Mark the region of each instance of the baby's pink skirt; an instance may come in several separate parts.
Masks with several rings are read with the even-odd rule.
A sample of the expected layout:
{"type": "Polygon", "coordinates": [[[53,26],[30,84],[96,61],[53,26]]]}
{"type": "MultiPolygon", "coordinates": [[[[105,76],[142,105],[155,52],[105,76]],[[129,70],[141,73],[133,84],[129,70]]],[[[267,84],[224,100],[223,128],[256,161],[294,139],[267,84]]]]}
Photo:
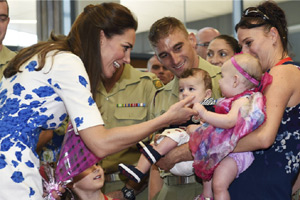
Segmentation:
{"type": "Polygon", "coordinates": [[[240,174],[246,170],[252,163],[254,161],[254,157],[252,152],[243,152],[239,153],[231,153],[227,156],[229,156],[235,160],[238,168],[238,172],[236,178],[238,178],[239,174],[240,174]]]}

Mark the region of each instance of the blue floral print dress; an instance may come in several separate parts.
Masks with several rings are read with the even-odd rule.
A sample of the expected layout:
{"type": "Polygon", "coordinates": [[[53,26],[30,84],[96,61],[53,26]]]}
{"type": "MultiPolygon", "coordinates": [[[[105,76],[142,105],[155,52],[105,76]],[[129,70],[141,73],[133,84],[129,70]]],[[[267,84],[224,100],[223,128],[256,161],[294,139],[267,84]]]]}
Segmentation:
{"type": "Polygon", "coordinates": [[[76,132],[97,125],[103,124],[103,120],[93,99],[90,90],[89,79],[83,64],[79,57],[69,52],[60,52],[54,56],[54,52],[50,52],[47,56],[44,68],[38,71],[38,60],[36,55],[25,63],[17,74],[9,78],[3,78],[0,84],[0,186],[1,190],[0,199],[42,199],[42,184],[41,177],[39,173],[39,160],[35,150],[41,130],[46,129],[55,129],[60,126],[68,114],[76,132]]]}
{"type": "Polygon", "coordinates": [[[254,155],[255,159],[251,166],[236,179],[234,180],[229,189],[231,200],[270,200],[268,199],[277,200],[284,200],[291,199],[293,183],[297,177],[299,171],[300,155],[300,104],[293,107],[287,107],[284,112],[283,116],[275,141],[269,149],[254,151],[254,155]]]}

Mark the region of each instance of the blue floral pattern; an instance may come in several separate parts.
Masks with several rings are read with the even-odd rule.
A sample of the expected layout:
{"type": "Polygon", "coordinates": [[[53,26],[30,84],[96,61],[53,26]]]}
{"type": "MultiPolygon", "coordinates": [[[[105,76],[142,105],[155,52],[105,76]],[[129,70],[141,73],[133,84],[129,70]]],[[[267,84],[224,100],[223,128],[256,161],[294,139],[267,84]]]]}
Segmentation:
{"type": "Polygon", "coordinates": [[[40,132],[44,129],[56,129],[67,117],[68,113],[72,116],[70,119],[74,125],[88,127],[103,123],[101,116],[94,102],[91,98],[90,88],[87,80],[89,80],[82,63],[78,57],[69,53],[62,53],[61,57],[57,58],[59,54],[53,58],[57,59],[53,62],[52,57],[47,58],[44,68],[41,70],[37,70],[38,64],[36,60],[37,56],[33,57],[27,65],[21,66],[20,72],[9,78],[3,78],[0,83],[0,177],[4,179],[0,181],[1,193],[1,198],[6,199],[12,195],[7,193],[5,188],[14,188],[18,195],[13,198],[18,199],[41,199],[42,191],[41,178],[38,172],[39,162],[38,156],[35,150],[38,142],[40,132]],[[56,63],[55,67],[48,64],[48,63],[56,63]],[[84,109],[88,111],[81,114],[84,109]],[[67,113],[67,107],[71,109],[67,113]]]}
{"type": "Polygon", "coordinates": [[[14,94],[20,96],[20,95],[23,89],[24,91],[25,89],[21,84],[17,83],[13,86],[14,91],[13,92],[14,94]]]}
{"type": "Polygon", "coordinates": [[[20,183],[24,181],[24,178],[22,172],[18,171],[15,171],[11,177],[12,180],[17,183],[20,183]]]}
{"type": "Polygon", "coordinates": [[[293,182],[297,176],[299,170],[300,156],[300,143],[299,132],[300,122],[299,118],[300,114],[300,104],[291,108],[286,108],[279,130],[274,143],[271,147],[265,150],[254,151],[255,160],[252,165],[233,182],[230,187],[231,200],[246,199],[244,200],[257,199],[291,199],[291,188],[293,182]]]}
{"type": "Polygon", "coordinates": [[[95,102],[92,97],[88,97],[90,98],[88,99],[89,105],[91,105],[95,104],[95,102]]]}
{"type": "Polygon", "coordinates": [[[86,87],[87,86],[87,82],[85,78],[83,76],[79,76],[79,81],[82,85],[86,87]]]}
{"type": "Polygon", "coordinates": [[[31,61],[25,68],[26,70],[27,68],[29,72],[30,72],[34,71],[36,66],[37,66],[37,62],[35,61],[31,61]]]}
{"type": "Polygon", "coordinates": [[[53,95],[55,93],[53,88],[48,86],[42,86],[38,88],[33,90],[34,94],[35,93],[40,97],[45,97],[53,95]]]}
{"type": "Polygon", "coordinates": [[[83,118],[81,117],[82,118],[78,117],[76,119],[75,117],[76,126],[79,127],[80,127],[80,126],[83,122],[83,118]]]}

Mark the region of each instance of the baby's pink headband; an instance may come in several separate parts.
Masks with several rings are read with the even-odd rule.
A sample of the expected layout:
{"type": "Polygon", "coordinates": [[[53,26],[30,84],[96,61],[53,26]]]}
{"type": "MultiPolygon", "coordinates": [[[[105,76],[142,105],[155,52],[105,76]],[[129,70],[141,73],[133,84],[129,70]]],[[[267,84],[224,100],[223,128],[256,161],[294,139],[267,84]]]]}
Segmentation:
{"type": "Polygon", "coordinates": [[[231,61],[234,66],[244,77],[257,86],[259,85],[259,81],[256,80],[256,79],[252,77],[243,69],[242,68],[236,61],[234,57],[231,57],[231,61]]]}

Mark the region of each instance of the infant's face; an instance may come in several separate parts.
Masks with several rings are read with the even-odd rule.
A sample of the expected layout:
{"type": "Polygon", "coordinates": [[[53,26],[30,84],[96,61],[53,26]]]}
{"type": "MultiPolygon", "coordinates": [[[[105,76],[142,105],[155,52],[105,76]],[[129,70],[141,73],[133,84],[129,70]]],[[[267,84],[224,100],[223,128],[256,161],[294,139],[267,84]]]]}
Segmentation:
{"type": "Polygon", "coordinates": [[[201,76],[190,76],[186,78],[181,78],[179,81],[179,99],[182,100],[191,95],[195,96],[195,98],[191,104],[193,104],[197,102],[201,102],[206,98],[208,98],[204,83],[204,81],[201,76]]]}
{"type": "Polygon", "coordinates": [[[221,90],[223,96],[228,98],[233,96],[233,87],[235,79],[234,80],[234,75],[236,74],[234,70],[235,69],[230,60],[227,60],[223,65],[221,69],[222,78],[219,81],[220,90],[221,90]]]}

